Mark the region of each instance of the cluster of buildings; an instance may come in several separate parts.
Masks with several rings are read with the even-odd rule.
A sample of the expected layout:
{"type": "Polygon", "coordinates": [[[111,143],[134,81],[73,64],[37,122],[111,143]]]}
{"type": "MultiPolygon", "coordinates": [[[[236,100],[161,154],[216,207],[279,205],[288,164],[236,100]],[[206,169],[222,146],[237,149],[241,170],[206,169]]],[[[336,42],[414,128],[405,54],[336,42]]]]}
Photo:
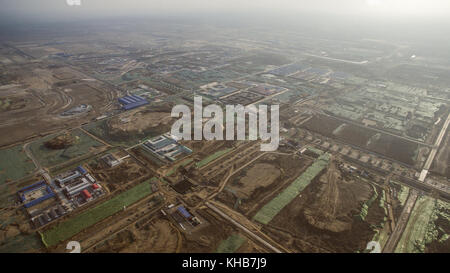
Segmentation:
{"type": "Polygon", "coordinates": [[[119,159],[118,159],[111,154],[106,154],[105,156],[101,157],[101,160],[110,168],[112,168],[121,164],[122,161],[119,159]]]}
{"type": "Polygon", "coordinates": [[[23,205],[27,210],[30,216],[32,223],[37,227],[43,226],[52,221],[66,214],[67,213],[67,209],[58,204],[59,205],[55,205],[51,200],[56,198],[56,194],[52,187],[44,181],[40,181],[29,186],[23,188],[18,191],[19,198],[23,205]],[[48,206],[49,203],[53,205],[48,206]]]}
{"type": "Polygon", "coordinates": [[[239,90],[239,89],[221,84],[219,84],[215,82],[215,83],[208,84],[200,87],[203,91],[200,93],[216,98],[222,97],[233,93],[239,90]]]}
{"type": "Polygon", "coordinates": [[[26,208],[35,227],[41,227],[57,219],[70,212],[76,208],[94,200],[106,193],[102,187],[98,184],[93,176],[82,166],[78,166],[76,169],[59,175],[49,182],[41,181],[26,187],[18,191],[19,198],[25,208],[26,208]]]}
{"type": "Polygon", "coordinates": [[[104,192],[103,189],[97,184],[95,179],[82,166],[78,166],[75,171],[68,172],[59,176],[55,178],[54,182],[58,186],[60,190],[69,201],[77,207],[91,201],[105,193],[104,192]]]}
{"type": "Polygon", "coordinates": [[[181,226],[183,230],[192,229],[196,227],[202,223],[199,218],[193,215],[182,205],[179,205],[171,215],[176,222],[181,226]]]}
{"type": "Polygon", "coordinates": [[[45,181],[41,181],[36,183],[29,186],[25,187],[18,191],[18,193],[20,200],[23,204],[25,208],[29,208],[34,206],[46,200],[55,196],[55,194],[49,185],[47,185],[45,181]]]}
{"type": "Polygon", "coordinates": [[[192,153],[192,150],[178,143],[178,141],[177,141],[166,134],[154,138],[143,143],[143,147],[147,150],[154,154],[163,161],[167,161],[171,162],[175,161],[180,158],[192,153]]]}

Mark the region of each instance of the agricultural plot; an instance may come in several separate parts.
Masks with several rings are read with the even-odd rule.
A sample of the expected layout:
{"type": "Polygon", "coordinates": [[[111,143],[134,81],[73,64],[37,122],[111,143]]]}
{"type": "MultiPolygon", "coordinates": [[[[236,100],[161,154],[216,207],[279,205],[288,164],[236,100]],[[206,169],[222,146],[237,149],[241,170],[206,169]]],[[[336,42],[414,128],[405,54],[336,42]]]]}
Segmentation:
{"type": "Polygon", "coordinates": [[[396,253],[404,253],[423,252],[424,248],[425,238],[427,234],[427,229],[429,224],[432,220],[433,212],[435,208],[436,203],[436,199],[426,196],[422,196],[417,200],[413,210],[408,221],[407,225],[397,246],[395,250],[396,253]]]}
{"type": "Polygon", "coordinates": [[[348,124],[333,118],[324,116],[315,116],[303,125],[307,129],[316,132],[324,136],[329,137],[336,138],[346,143],[358,146],[368,150],[382,155],[404,163],[410,165],[414,165],[416,160],[418,148],[422,147],[418,144],[408,140],[395,136],[377,132],[369,128],[363,128],[352,124],[348,124]]]}
{"type": "Polygon", "coordinates": [[[146,181],[134,187],[129,190],[118,195],[87,211],[75,216],[68,220],[59,224],[51,229],[45,231],[41,234],[42,240],[47,247],[55,245],[60,242],[69,238],[86,228],[112,215],[121,210],[124,206],[128,206],[152,193],[151,187],[149,181],[146,181]]]}
{"type": "Polygon", "coordinates": [[[232,150],[234,148],[229,148],[222,150],[218,151],[202,160],[197,163],[196,162],[196,167],[199,168],[200,168],[206,165],[212,161],[226,154],[232,150]]]}
{"type": "Polygon", "coordinates": [[[404,206],[404,204],[405,204],[409,194],[409,188],[397,182],[392,182],[400,187],[400,189],[397,193],[397,198],[401,205],[404,206]]]}
{"type": "Polygon", "coordinates": [[[18,145],[8,149],[0,150],[0,185],[2,183],[19,179],[31,173],[35,168],[35,167],[31,159],[27,157],[27,156],[21,145],[18,145]]]}
{"type": "Polygon", "coordinates": [[[243,237],[238,234],[231,234],[227,239],[222,241],[219,245],[216,251],[218,253],[233,253],[238,250],[241,246],[246,240],[247,239],[243,237]]]}
{"type": "Polygon", "coordinates": [[[56,137],[60,136],[51,135],[40,139],[30,145],[31,151],[36,158],[42,166],[47,167],[59,164],[72,159],[88,154],[94,150],[99,148],[104,145],[89,136],[79,129],[75,129],[69,133],[70,138],[73,139],[73,142],[63,147],[59,147],[55,146],[50,148],[45,145],[46,142],[50,141],[56,137]]]}
{"type": "Polygon", "coordinates": [[[449,253],[450,251],[450,203],[441,200],[437,200],[437,203],[434,209],[431,221],[428,225],[424,243],[421,250],[423,250],[428,253],[449,253]]]}
{"type": "Polygon", "coordinates": [[[365,202],[363,204],[360,213],[356,216],[360,217],[361,220],[365,220],[366,217],[369,211],[369,209],[378,197],[378,193],[375,187],[375,186],[372,185],[373,190],[373,194],[371,198],[365,202]]]}
{"type": "Polygon", "coordinates": [[[263,224],[267,224],[288,204],[307,186],[328,164],[329,160],[329,154],[324,154],[317,159],[305,172],[301,175],[289,186],[281,193],[262,208],[253,218],[255,220],[263,224]]]}

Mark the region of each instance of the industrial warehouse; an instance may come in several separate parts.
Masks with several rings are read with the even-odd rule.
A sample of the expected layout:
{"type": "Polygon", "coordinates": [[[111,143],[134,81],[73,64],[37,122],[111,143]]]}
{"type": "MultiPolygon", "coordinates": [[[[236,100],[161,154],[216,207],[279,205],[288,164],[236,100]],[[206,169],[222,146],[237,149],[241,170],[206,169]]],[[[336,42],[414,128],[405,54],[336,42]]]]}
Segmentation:
{"type": "Polygon", "coordinates": [[[172,162],[177,160],[192,153],[192,150],[180,144],[174,139],[167,134],[165,134],[144,142],[143,147],[147,150],[151,152],[164,161],[172,162]]]}
{"type": "Polygon", "coordinates": [[[33,184],[22,189],[18,192],[21,201],[24,205],[25,209],[36,205],[46,200],[55,196],[55,194],[52,190],[50,186],[45,183],[45,181],[40,181],[40,182],[33,184]]]}
{"type": "Polygon", "coordinates": [[[48,184],[44,180],[24,188],[18,191],[19,198],[28,212],[35,227],[41,227],[53,221],[69,212],[94,200],[104,195],[105,191],[87,171],[83,166],[79,166],[74,170],[66,172],[57,176],[48,184]]]}
{"type": "Polygon", "coordinates": [[[177,223],[182,229],[183,230],[187,232],[191,232],[199,228],[203,222],[196,216],[187,210],[185,206],[181,204],[177,206],[176,206],[172,204],[168,206],[167,211],[168,212],[164,211],[165,214],[169,214],[170,215],[172,220],[177,223]]]}
{"type": "Polygon", "coordinates": [[[118,99],[119,103],[122,105],[122,109],[125,110],[131,110],[147,104],[149,104],[149,102],[145,99],[137,95],[130,95],[118,99]]]}

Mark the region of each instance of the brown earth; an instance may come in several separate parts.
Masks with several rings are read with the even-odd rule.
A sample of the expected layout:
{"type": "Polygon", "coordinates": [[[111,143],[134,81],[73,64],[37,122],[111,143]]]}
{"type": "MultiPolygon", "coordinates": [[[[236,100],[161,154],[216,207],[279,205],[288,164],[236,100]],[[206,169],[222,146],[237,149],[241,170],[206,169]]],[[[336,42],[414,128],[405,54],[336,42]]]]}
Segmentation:
{"type": "Polygon", "coordinates": [[[359,214],[363,202],[369,199],[373,193],[371,187],[365,182],[352,179],[344,179],[341,173],[336,167],[335,163],[331,163],[329,168],[316,177],[305,190],[287,206],[283,208],[269,224],[262,229],[275,239],[293,250],[301,252],[352,252],[364,249],[375,233],[370,226],[381,224],[385,214],[378,205],[379,198],[373,203],[364,222],[354,215],[359,214]]]}
{"type": "Polygon", "coordinates": [[[50,140],[45,142],[44,145],[46,148],[56,150],[60,149],[64,149],[68,147],[73,145],[75,142],[75,138],[70,134],[65,134],[56,137],[50,140]]]}
{"type": "Polygon", "coordinates": [[[145,168],[141,167],[137,162],[130,158],[124,160],[121,164],[115,167],[111,168],[99,160],[97,161],[90,162],[88,166],[91,174],[111,191],[114,191],[118,189],[122,189],[129,184],[132,183],[142,177],[149,176],[149,171],[145,168]]]}
{"type": "Polygon", "coordinates": [[[281,191],[285,187],[296,178],[311,164],[310,160],[303,158],[301,159],[296,156],[281,154],[266,154],[232,176],[229,180],[224,190],[216,197],[219,201],[244,214],[250,216],[255,213],[263,204],[267,202],[281,191]]]}
{"type": "Polygon", "coordinates": [[[416,143],[390,135],[379,133],[368,128],[362,128],[351,124],[347,124],[332,118],[324,116],[315,116],[304,124],[304,128],[320,134],[327,137],[335,138],[349,144],[358,146],[368,150],[413,166],[416,160],[415,155],[416,151],[420,146],[416,143]]]}
{"type": "Polygon", "coordinates": [[[109,123],[109,127],[112,134],[122,132],[132,133],[134,132],[143,133],[146,129],[165,125],[170,124],[172,120],[170,113],[166,112],[153,112],[143,111],[137,112],[131,112],[111,119],[109,123]]]}

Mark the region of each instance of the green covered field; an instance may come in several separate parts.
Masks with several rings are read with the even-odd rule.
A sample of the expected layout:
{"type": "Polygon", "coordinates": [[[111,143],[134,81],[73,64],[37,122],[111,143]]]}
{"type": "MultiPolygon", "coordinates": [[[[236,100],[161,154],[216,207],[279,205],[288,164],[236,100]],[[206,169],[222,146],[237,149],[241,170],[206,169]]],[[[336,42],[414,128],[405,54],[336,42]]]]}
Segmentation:
{"type": "Polygon", "coordinates": [[[187,158],[189,159],[186,159],[176,164],[169,170],[168,171],[165,176],[170,176],[179,168],[177,167],[184,166],[185,166],[192,162],[194,160],[191,158],[187,158]]]}
{"type": "Polygon", "coordinates": [[[318,158],[311,166],[294,181],[283,191],[277,196],[259,210],[253,218],[255,220],[263,224],[267,224],[287,205],[300,193],[305,189],[314,178],[328,165],[329,159],[329,154],[325,153],[318,158]]]}
{"type": "Polygon", "coordinates": [[[220,151],[218,151],[202,160],[200,162],[196,163],[196,167],[199,168],[200,168],[206,165],[212,161],[226,154],[232,150],[234,148],[228,148],[220,151]]]}
{"type": "Polygon", "coordinates": [[[417,200],[401,238],[396,247],[395,253],[408,253],[421,252],[421,247],[424,242],[429,222],[433,220],[432,217],[433,212],[436,203],[436,199],[426,196],[422,196],[417,200]]]}
{"type": "Polygon", "coordinates": [[[19,179],[31,173],[35,168],[35,167],[31,159],[27,157],[27,156],[21,145],[19,145],[8,149],[0,150],[0,184],[5,182],[19,179]]]}
{"type": "Polygon", "coordinates": [[[404,205],[405,204],[409,194],[409,188],[400,184],[399,185],[401,186],[401,190],[398,194],[398,199],[400,202],[403,207],[404,205]]]}
{"type": "Polygon", "coordinates": [[[216,251],[218,253],[234,253],[246,240],[247,239],[243,237],[238,234],[232,234],[226,239],[221,241],[216,251]]]}
{"type": "Polygon", "coordinates": [[[56,149],[54,150],[46,148],[44,145],[45,142],[52,139],[58,135],[53,135],[42,138],[34,142],[30,146],[31,150],[33,154],[42,166],[47,167],[59,164],[64,162],[89,153],[92,148],[103,146],[103,144],[97,141],[86,134],[80,129],[77,129],[70,132],[70,133],[75,139],[75,143],[71,146],[65,149],[56,149]]]}
{"type": "Polygon", "coordinates": [[[66,221],[61,223],[54,227],[42,233],[41,235],[43,243],[47,246],[52,246],[75,235],[84,229],[110,216],[123,209],[124,206],[128,206],[145,197],[152,193],[150,183],[149,185],[150,179],[136,186],[129,190],[118,195],[111,199],[106,201],[101,204],[66,221]]]}

